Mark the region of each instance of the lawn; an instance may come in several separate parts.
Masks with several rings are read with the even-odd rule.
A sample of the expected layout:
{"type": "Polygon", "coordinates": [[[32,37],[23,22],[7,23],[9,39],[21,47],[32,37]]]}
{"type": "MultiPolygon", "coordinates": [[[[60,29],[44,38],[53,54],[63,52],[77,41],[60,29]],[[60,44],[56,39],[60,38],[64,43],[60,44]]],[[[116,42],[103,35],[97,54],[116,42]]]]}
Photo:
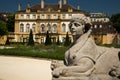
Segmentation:
{"type": "Polygon", "coordinates": [[[32,47],[28,46],[18,46],[20,47],[16,46],[15,48],[7,49],[0,49],[0,55],[4,55],[19,56],[31,57],[38,58],[43,58],[52,59],[63,60],[64,58],[64,54],[67,49],[67,48],[63,46],[52,45],[50,46],[36,46],[32,47]]]}
{"type": "MultiPolygon", "coordinates": [[[[34,47],[26,46],[23,45],[21,46],[16,45],[18,46],[13,46],[16,48],[6,49],[0,49],[0,55],[7,55],[11,56],[9,55],[14,56],[23,56],[27,57],[40,58],[53,59],[60,60],[64,60],[64,56],[65,52],[67,49],[67,47],[54,45],[48,46],[42,46],[44,45],[38,46],[32,46],[34,47]]],[[[117,44],[106,44],[102,45],[99,46],[103,46],[110,47],[120,48],[120,43],[119,45],[117,44]]]]}

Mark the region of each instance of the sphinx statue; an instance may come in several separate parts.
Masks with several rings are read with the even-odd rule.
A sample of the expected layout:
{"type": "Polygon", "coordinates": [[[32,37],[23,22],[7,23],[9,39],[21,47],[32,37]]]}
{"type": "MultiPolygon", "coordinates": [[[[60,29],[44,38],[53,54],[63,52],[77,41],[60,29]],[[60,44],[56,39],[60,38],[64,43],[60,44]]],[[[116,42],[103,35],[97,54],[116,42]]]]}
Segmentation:
{"type": "Polygon", "coordinates": [[[65,58],[64,62],[62,61],[52,61],[51,65],[53,80],[119,80],[120,78],[120,49],[115,48],[111,48],[99,46],[95,44],[95,43],[90,37],[91,31],[92,33],[91,24],[90,18],[83,14],[79,14],[77,15],[73,15],[73,17],[69,25],[70,31],[73,37],[74,42],[73,42],[69,48],[65,53],[65,58]]]}

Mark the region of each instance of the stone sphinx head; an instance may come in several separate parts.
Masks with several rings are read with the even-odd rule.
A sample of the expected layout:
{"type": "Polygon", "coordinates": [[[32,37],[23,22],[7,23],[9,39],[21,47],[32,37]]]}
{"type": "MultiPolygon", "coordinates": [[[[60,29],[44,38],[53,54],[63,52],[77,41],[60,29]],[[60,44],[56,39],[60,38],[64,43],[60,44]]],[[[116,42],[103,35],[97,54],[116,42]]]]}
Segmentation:
{"type": "Polygon", "coordinates": [[[90,18],[86,16],[83,14],[75,14],[77,15],[73,15],[72,18],[71,23],[70,21],[69,27],[70,31],[74,38],[76,35],[78,37],[87,32],[91,27],[91,23],[90,18]]]}

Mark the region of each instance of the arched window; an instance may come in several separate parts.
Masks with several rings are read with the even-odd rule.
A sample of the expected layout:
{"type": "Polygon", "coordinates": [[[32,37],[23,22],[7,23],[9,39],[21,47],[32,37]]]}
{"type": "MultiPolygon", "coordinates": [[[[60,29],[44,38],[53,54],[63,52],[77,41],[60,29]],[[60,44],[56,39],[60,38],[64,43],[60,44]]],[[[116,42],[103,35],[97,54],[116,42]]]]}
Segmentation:
{"type": "Polygon", "coordinates": [[[41,24],[41,33],[44,33],[45,31],[45,25],[43,24],[41,24]]]}
{"type": "Polygon", "coordinates": [[[30,32],[30,24],[28,22],[26,25],[26,32],[30,32]]]}
{"type": "Polygon", "coordinates": [[[36,32],[36,24],[33,24],[32,27],[32,31],[35,32],[36,32]]]}
{"type": "Polygon", "coordinates": [[[56,33],[57,31],[57,25],[55,24],[53,24],[53,33],[56,33]]]}
{"type": "Polygon", "coordinates": [[[62,32],[66,32],[66,24],[63,23],[62,26],[62,32]]]}
{"type": "Polygon", "coordinates": [[[99,27],[102,28],[102,25],[100,23],[99,27]]]}
{"type": "Polygon", "coordinates": [[[97,25],[94,25],[94,28],[97,28],[97,25]]]}
{"type": "Polygon", "coordinates": [[[20,32],[24,32],[24,24],[20,24],[20,32]]]}
{"type": "Polygon", "coordinates": [[[51,31],[51,27],[49,23],[47,26],[47,30],[50,32],[51,31]]]}
{"type": "Polygon", "coordinates": [[[20,37],[20,42],[23,42],[23,37],[20,37]]]}

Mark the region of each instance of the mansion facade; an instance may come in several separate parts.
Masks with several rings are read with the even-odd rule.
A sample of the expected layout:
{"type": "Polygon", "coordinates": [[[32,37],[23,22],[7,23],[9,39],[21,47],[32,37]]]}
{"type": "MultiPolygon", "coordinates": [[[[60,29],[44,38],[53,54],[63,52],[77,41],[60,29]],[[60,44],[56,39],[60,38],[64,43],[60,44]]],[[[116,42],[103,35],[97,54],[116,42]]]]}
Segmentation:
{"type": "MultiPolygon", "coordinates": [[[[69,30],[69,23],[72,17],[72,15],[79,14],[84,14],[89,17],[91,18],[91,22],[93,23],[93,32],[101,31],[105,28],[106,29],[108,29],[108,26],[111,26],[109,19],[104,13],[90,13],[80,10],[80,7],[75,8],[68,4],[67,5],[67,0],[63,0],[63,3],[62,0],[58,0],[58,4],[45,4],[44,0],[41,0],[41,3],[39,4],[33,5],[35,6],[30,6],[30,4],[28,4],[27,8],[25,10],[21,10],[21,6],[19,3],[18,7],[18,11],[15,14],[15,24],[14,33],[11,33],[9,36],[9,41],[12,42],[28,42],[30,30],[31,28],[33,32],[33,37],[35,42],[40,44],[45,43],[46,36],[46,32],[49,31],[52,41],[55,42],[57,41],[59,35],[59,41],[64,43],[66,35],[67,31],[72,42],[73,41],[72,36],[69,30]]],[[[112,28],[113,32],[105,31],[103,36],[102,37],[102,43],[107,44],[112,43],[111,39],[109,38],[108,37],[109,32],[111,37],[112,36],[113,37],[114,30],[112,28]]],[[[93,33],[91,36],[94,40],[99,39],[99,36],[95,37],[96,35],[93,33]]]]}

